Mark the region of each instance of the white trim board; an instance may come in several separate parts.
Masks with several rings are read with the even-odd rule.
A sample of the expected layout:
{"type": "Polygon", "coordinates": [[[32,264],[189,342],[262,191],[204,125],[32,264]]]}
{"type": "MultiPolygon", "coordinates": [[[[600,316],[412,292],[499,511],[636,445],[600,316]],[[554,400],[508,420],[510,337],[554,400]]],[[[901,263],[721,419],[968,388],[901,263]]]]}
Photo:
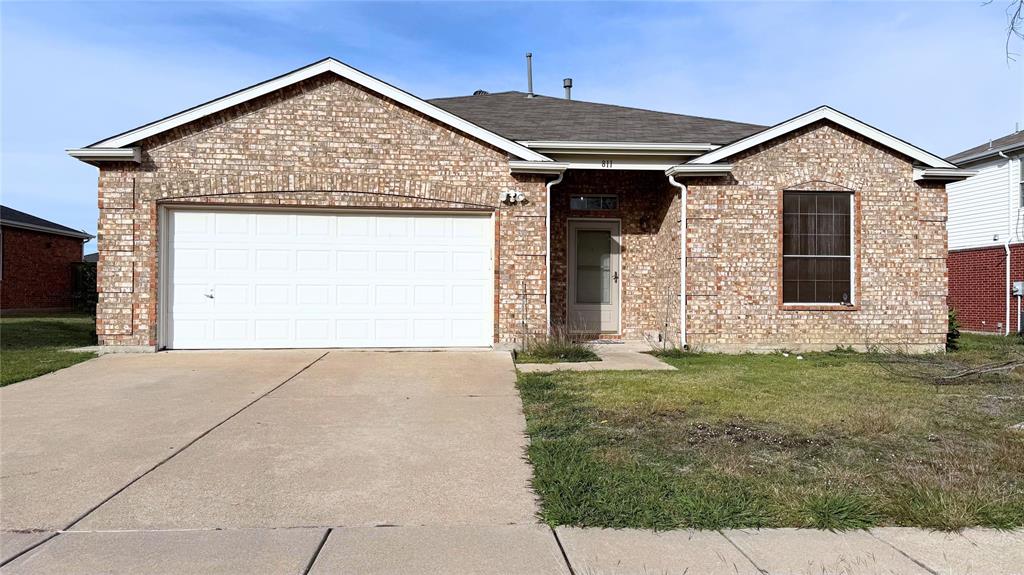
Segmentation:
{"type": "Polygon", "coordinates": [[[83,149],[106,148],[121,148],[166,131],[327,72],[332,72],[369,90],[399,103],[462,132],[525,160],[550,162],[550,158],[454,115],[411,94],[332,58],[327,58],[320,61],[272,79],[140,127],[89,145],[83,149]]]}
{"type": "Polygon", "coordinates": [[[733,143],[710,152],[688,163],[693,164],[711,164],[725,159],[738,153],[776,138],[803,127],[822,120],[829,120],[876,142],[912,158],[931,168],[957,168],[957,166],[921,149],[830,107],[822,106],[813,110],[733,143]]]}
{"type": "Polygon", "coordinates": [[[963,180],[978,174],[977,170],[943,168],[935,168],[927,169],[915,168],[913,172],[914,181],[923,180],[946,181],[958,181],[963,180]]]}

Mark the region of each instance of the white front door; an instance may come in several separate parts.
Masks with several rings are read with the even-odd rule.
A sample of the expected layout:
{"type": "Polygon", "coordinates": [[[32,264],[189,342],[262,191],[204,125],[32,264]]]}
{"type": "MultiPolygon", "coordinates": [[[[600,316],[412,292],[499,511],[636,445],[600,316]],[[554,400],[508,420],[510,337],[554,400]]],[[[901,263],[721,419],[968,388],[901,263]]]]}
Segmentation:
{"type": "Polygon", "coordinates": [[[570,331],[581,333],[619,333],[620,243],[619,222],[604,220],[569,220],[569,270],[568,319],[570,331]]]}
{"type": "Polygon", "coordinates": [[[490,215],[250,211],[178,209],[167,213],[165,304],[163,344],[171,348],[438,347],[491,345],[493,341],[493,223],[490,215]]]}

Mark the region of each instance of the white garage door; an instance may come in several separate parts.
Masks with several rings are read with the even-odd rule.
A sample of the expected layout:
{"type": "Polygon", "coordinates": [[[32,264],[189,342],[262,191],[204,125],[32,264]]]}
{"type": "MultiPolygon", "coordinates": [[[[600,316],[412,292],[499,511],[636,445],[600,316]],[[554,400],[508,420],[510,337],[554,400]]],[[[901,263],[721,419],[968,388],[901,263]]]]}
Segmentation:
{"type": "Polygon", "coordinates": [[[493,222],[488,215],[204,211],[176,210],[167,214],[167,298],[164,343],[169,348],[404,347],[488,346],[493,340],[493,222]]]}

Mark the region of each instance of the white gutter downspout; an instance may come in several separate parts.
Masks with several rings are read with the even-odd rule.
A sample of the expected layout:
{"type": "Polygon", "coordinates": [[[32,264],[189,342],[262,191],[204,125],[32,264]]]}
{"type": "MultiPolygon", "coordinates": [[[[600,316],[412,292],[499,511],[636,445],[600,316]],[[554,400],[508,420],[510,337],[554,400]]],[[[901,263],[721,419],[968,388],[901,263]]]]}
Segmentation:
{"type": "Polygon", "coordinates": [[[680,250],[680,315],[679,319],[680,327],[680,338],[679,345],[680,349],[687,349],[686,314],[686,275],[687,253],[687,185],[677,182],[672,175],[667,175],[670,185],[680,189],[680,241],[681,245],[680,250]]]}
{"type": "Polygon", "coordinates": [[[1005,322],[1004,320],[1005,336],[1010,334],[1010,308],[1011,304],[1010,287],[1011,275],[1010,271],[1011,261],[1011,255],[1010,244],[1013,225],[1012,210],[1012,161],[1004,152],[1000,151],[998,155],[1007,160],[1007,232],[1004,243],[1005,259],[1005,282],[1003,288],[1003,296],[1005,307],[1005,322]]]}
{"type": "Polygon", "coordinates": [[[564,175],[564,171],[559,174],[557,178],[551,181],[546,184],[545,250],[546,266],[546,305],[547,327],[547,335],[551,335],[552,320],[551,307],[551,213],[552,194],[551,193],[553,186],[562,182],[564,175]]]}

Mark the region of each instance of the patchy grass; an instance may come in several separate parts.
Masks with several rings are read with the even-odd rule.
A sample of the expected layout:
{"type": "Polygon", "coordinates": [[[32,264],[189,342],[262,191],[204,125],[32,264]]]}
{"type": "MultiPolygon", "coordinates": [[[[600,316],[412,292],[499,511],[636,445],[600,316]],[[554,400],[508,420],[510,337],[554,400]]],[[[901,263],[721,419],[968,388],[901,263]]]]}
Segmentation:
{"type": "MultiPolygon", "coordinates": [[[[686,354],[665,358],[678,372],[564,372],[520,375],[519,384],[532,440],[529,449],[544,520],[553,525],[657,528],[742,528],[787,526],[855,530],[883,524],[952,530],[970,526],[1009,528],[1024,526],[1024,433],[1009,430],[1008,425],[1024,422],[1024,372],[992,374],[959,386],[936,386],[886,370],[878,356],[840,351],[802,356],[686,354]]],[[[948,357],[958,364],[983,364],[1007,356],[1017,340],[964,334],[961,350],[948,357]]]]}
{"type": "Polygon", "coordinates": [[[525,351],[517,353],[515,357],[517,363],[547,363],[600,361],[600,357],[596,353],[591,344],[573,340],[567,337],[554,336],[544,340],[538,340],[531,343],[525,351]]]}
{"type": "Polygon", "coordinates": [[[68,348],[92,345],[96,341],[94,320],[91,316],[73,315],[57,315],[42,317],[0,317],[0,387],[48,373],[93,358],[96,354],[69,352],[68,348]]]}

